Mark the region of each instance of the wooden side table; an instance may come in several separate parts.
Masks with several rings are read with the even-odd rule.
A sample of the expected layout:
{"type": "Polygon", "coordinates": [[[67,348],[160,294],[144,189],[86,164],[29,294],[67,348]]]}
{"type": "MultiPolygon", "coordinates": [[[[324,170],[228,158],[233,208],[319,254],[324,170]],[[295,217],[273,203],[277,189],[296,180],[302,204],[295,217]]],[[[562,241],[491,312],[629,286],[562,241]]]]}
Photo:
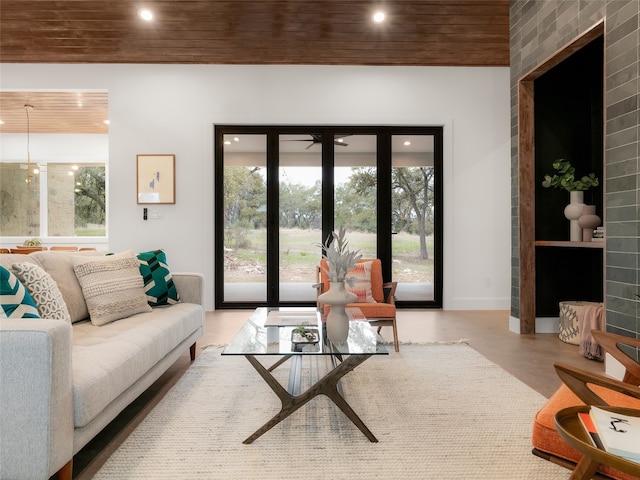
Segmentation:
{"type": "MultiPolygon", "coordinates": [[[[609,453],[594,446],[591,442],[588,435],[578,417],[579,412],[589,412],[589,406],[584,405],[566,408],[559,411],[555,416],[555,422],[557,430],[561,438],[583,455],[570,477],[570,480],[588,480],[592,478],[601,464],[609,466],[626,473],[640,477],[640,464],[609,453]]],[[[618,407],[607,407],[606,410],[621,414],[640,417],[640,410],[618,407]]]]}

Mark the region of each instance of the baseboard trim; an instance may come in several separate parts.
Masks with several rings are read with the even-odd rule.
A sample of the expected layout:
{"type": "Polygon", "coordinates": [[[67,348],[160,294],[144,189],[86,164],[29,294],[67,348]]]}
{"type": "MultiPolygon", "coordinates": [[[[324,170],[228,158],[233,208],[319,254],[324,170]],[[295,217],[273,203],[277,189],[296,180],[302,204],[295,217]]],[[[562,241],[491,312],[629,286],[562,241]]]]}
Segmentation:
{"type": "MultiPolygon", "coordinates": [[[[559,317],[536,317],[535,322],[535,333],[559,333],[559,317]]],[[[520,324],[520,319],[513,316],[509,316],[509,330],[515,333],[519,334],[521,333],[520,324]]]]}

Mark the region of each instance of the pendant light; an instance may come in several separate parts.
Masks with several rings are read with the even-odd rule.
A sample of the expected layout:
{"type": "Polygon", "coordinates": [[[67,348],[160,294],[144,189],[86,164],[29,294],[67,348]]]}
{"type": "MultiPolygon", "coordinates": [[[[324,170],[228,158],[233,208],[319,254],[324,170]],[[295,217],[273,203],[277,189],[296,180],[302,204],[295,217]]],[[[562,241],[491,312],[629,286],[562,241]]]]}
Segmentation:
{"type": "Polygon", "coordinates": [[[32,175],[31,171],[30,156],[30,127],[29,110],[33,110],[33,106],[29,104],[25,104],[24,106],[26,114],[27,122],[27,173],[26,182],[28,186],[31,186],[32,175]]]}

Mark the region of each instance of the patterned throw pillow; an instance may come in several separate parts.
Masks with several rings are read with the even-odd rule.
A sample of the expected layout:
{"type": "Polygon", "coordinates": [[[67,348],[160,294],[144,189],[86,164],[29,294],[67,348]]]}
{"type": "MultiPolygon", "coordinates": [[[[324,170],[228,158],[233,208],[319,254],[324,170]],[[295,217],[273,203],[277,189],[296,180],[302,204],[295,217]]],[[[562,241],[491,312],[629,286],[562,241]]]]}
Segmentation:
{"type": "Polygon", "coordinates": [[[91,323],[98,326],[139,313],[150,312],[152,308],[147,304],[143,280],[139,270],[138,259],[132,254],[128,256],[83,257],[73,257],[74,269],[88,307],[91,323]]]}
{"type": "Polygon", "coordinates": [[[33,299],[42,318],[53,319],[58,319],[71,322],[71,317],[57,284],[45,270],[36,264],[24,262],[13,264],[12,269],[18,278],[25,286],[33,299]]]}
{"type": "Polygon", "coordinates": [[[372,295],[371,274],[372,261],[358,262],[355,267],[346,273],[346,278],[355,277],[353,288],[346,281],[345,283],[346,290],[357,295],[356,303],[376,303],[376,302],[372,295]]]}
{"type": "Polygon", "coordinates": [[[11,318],[40,318],[36,305],[26,289],[20,282],[14,274],[0,265],[0,317],[11,318]]]}
{"type": "Polygon", "coordinates": [[[140,272],[143,278],[145,291],[149,305],[154,306],[173,304],[177,303],[180,299],[172,278],[166,258],[166,253],[162,250],[154,250],[156,251],[141,252],[137,256],[140,266],[140,272]]]}

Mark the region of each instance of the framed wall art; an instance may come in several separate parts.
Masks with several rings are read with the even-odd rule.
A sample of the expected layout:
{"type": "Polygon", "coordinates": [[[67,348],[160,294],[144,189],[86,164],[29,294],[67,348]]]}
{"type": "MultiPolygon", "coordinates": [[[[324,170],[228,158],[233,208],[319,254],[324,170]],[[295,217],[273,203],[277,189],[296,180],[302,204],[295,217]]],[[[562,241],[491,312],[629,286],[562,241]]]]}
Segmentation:
{"type": "Polygon", "coordinates": [[[141,154],[137,156],[137,204],[175,204],[175,154],[141,154]]]}

